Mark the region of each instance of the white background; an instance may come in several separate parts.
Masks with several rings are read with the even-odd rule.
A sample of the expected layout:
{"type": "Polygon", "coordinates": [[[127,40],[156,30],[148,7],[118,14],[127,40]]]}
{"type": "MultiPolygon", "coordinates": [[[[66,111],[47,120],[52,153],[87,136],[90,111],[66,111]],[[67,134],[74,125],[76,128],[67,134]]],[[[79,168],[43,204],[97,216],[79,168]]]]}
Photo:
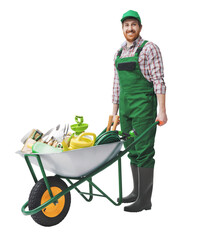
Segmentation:
{"type": "MultiPolygon", "coordinates": [[[[16,0],[18,1],[2,0],[0,4],[0,68],[1,92],[0,96],[1,112],[1,183],[1,234],[6,239],[27,237],[29,239],[80,239],[120,239],[124,238],[133,239],[198,239],[197,221],[199,212],[198,175],[199,168],[198,145],[198,52],[198,8],[195,1],[170,0],[164,1],[153,0],[149,1],[104,1],[79,0],[73,1],[16,0]],[[137,10],[141,17],[143,26],[141,37],[157,44],[161,48],[165,69],[165,80],[167,87],[167,111],[169,122],[163,127],[158,127],[156,142],[156,160],[152,210],[138,213],[127,213],[123,211],[124,203],[117,208],[105,199],[96,198],[90,203],[85,202],[76,192],[72,191],[72,201],[70,211],[66,217],[59,225],[49,228],[42,227],[35,223],[30,216],[24,216],[21,212],[21,207],[28,199],[29,193],[34,184],[24,160],[14,152],[22,148],[20,140],[25,133],[33,128],[38,128],[44,132],[59,123],[74,123],[74,115],[83,115],[85,120],[89,125],[89,131],[99,133],[106,125],[112,109],[113,56],[124,40],[120,21],[122,14],[130,9],[137,10]]],[[[118,194],[117,185],[117,165],[115,164],[95,177],[94,181],[116,200],[118,194]]],[[[123,165],[123,194],[127,195],[131,191],[132,183],[128,157],[124,157],[122,161],[123,165]]]]}

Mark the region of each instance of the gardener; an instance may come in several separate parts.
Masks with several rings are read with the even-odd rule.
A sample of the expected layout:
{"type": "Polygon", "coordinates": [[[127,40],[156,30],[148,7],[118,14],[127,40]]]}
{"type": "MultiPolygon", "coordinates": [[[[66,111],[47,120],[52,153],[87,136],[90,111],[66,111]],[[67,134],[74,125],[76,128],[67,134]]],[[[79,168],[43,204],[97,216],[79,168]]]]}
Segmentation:
{"type": "MultiPolygon", "coordinates": [[[[163,64],[161,54],[159,48],[154,43],[143,40],[140,34],[142,28],[140,16],[137,12],[130,10],[124,14],[121,20],[123,33],[127,41],[125,41],[115,55],[114,62],[114,73],[113,96],[113,115],[117,114],[119,107],[120,122],[122,131],[127,133],[134,128],[139,135],[153,123],[158,120],[161,121],[161,125],[163,125],[167,122],[167,118],[165,106],[165,97],[166,87],[164,81],[163,64]],[[157,115],[157,99],[159,106],[159,111],[157,115]]],[[[153,183],[154,159],[154,143],[156,131],[155,127],[131,149],[128,155],[131,162],[131,167],[134,184],[134,188],[130,195],[122,199],[122,203],[127,203],[134,202],[134,203],[124,208],[125,211],[134,212],[151,209],[151,199],[153,183]]],[[[125,142],[125,148],[134,140],[130,139],[125,142]]]]}

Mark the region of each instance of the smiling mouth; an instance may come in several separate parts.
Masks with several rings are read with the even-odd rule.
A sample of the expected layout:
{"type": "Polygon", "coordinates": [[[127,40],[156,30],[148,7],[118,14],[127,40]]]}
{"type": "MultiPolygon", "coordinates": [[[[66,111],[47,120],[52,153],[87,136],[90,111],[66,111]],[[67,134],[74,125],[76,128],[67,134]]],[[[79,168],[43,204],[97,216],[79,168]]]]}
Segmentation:
{"type": "Polygon", "coordinates": [[[127,32],[128,35],[133,35],[135,33],[131,32],[127,32]]]}

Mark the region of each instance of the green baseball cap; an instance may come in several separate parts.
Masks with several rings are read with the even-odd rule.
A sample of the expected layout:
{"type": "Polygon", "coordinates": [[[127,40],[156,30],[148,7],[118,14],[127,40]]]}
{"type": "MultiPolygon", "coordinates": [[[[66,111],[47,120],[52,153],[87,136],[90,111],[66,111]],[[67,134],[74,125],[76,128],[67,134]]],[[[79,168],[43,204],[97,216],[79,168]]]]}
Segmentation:
{"type": "Polygon", "coordinates": [[[127,11],[127,12],[123,14],[121,21],[123,23],[125,19],[130,18],[132,17],[137,19],[140,23],[141,25],[141,20],[139,15],[138,12],[131,10],[127,11]]]}

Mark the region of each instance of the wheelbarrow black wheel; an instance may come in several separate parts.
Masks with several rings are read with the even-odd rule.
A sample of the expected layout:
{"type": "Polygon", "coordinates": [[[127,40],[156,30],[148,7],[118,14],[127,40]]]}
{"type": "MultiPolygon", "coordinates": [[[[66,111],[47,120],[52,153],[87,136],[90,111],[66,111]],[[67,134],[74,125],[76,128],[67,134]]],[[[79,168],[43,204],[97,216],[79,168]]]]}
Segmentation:
{"type": "MultiPolygon", "coordinates": [[[[35,214],[31,215],[34,221],[43,226],[51,226],[55,225],[59,223],[64,219],[67,214],[69,210],[71,201],[71,196],[69,191],[66,195],[64,195],[57,200],[56,203],[52,203],[47,206],[39,212],[35,214]]],[[[50,196],[45,184],[44,179],[42,179],[36,183],[30,193],[28,202],[29,210],[32,210],[36,208],[44,203],[50,199],[50,196]]],[[[66,189],[68,187],[65,182],[58,177],[54,176],[55,177],[49,177],[47,178],[53,195],[54,196],[58,194],[62,191],[66,189]]]]}

